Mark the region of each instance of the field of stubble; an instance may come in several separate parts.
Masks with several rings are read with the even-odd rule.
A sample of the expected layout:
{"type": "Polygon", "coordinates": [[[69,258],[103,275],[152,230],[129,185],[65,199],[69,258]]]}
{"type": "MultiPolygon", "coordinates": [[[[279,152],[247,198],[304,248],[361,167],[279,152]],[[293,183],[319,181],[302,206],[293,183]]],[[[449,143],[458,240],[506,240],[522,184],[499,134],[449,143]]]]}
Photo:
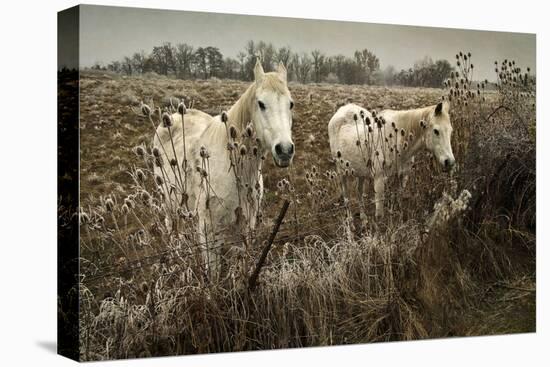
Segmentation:
{"type": "MultiPolygon", "coordinates": [[[[405,190],[393,190],[387,201],[390,213],[383,223],[362,228],[353,209],[351,222],[340,208],[339,193],[324,173],[335,169],[330,154],[326,125],[339,104],[350,101],[371,109],[407,109],[436,104],[446,92],[442,89],[398,88],[332,85],[288,85],[295,102],[293,132],[296,154],[291,169],[279,169],[268,159],[263,170],[265,187],[264,220],[258,231],[268,232],[284,198],[292,200],[275,249],[268,260],[252,302],[242,286],[250,270],[230,268],[231,275],[225,284],[211,285],[193,270],[193,262],[181,255],[156,257],[151,263],[140,259],[182,245],[163,230],[157,213],[138,202],[135,181],[131,174],[145,166],[134,150],[138,145],[149,147],[154,133],[149,122],[136,116],[130,108],[152,99],[157,106],[169,106],[170,98],[184,99],[187,105],[214,114],[229,108],[245,90],[249,83],[234,81],[186,81],[155,77],[127,77],[97,73],[83,73],[80,82],[80,208],[86,213],[81,248],[83,279],[81,286],[81,358],[87,360],[263,349],[535,331],[534,202],[534,158],[522,150],[510,153],[493,147],[517,138],[504,132],[511,122],[506,114],[495,114],[490,123],[501,129],[504,141],[474,138],[471,130],[460,132],[462,121],[455,124],[453,148],[461,169],[452,178],[435,167],[427,154],[421,154],[412,182],[405,190]],[[473,194],[467,211],[428,234],[424,224],[445,192],[455,199],[463,188],[473,194]],[[131,198],[130,215],[120,209],[126,198],[131,198]],[[277,184],[283,179],[289,180],[291,191],[277,184]],[[115,208],[105,208],[105,199],[113,199],[115,208]]],[[[245,266],[253,265],[256,249],[245,259],[234,260],[245,266]]],[[[534,149],[534,141],[526,145],[534,149]]]]}

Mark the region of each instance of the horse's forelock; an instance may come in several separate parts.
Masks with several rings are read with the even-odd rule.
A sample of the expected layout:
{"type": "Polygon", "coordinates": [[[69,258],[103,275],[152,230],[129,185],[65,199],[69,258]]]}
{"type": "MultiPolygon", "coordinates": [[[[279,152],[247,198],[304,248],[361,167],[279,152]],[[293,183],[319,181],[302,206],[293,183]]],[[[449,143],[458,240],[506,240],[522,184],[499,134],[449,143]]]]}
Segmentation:
{"type": "Polygon", "coordinates": [[[261,86],[267,89],[280,94],[285,94],[288,92],[288,88],[286,82],[282,80],[278,73],[274,72],[269,72],[264,75],[261,86]]]}

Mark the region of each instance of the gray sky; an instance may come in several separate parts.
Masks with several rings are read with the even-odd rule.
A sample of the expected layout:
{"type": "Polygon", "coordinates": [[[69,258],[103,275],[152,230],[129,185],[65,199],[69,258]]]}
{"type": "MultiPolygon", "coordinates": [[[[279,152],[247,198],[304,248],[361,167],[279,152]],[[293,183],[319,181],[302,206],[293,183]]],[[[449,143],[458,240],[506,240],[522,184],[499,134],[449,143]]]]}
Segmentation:
{"type": "Polygon", "coordinates": [[[494,60],[515,59],[518,65],[536,70],[535,34],[480,31],[410,26],[403,26],[349,22],[240,15],[132,8],[92,6],[84,5],[80,11],[80,66],[91,66],[94,62],[108,63],[141,50],[150,52],[154,46],[163,42],[186,43],[195,46],[216,46],[226,56],[235,57],[248,40],[272,42],[276,47],[289,46],[296,52],[309,52],[317,48],[329,55],[342,54],[352,57],[354,50],[368,48],[379,57],[382,69],[391,64],[399,69],[411,67],[415,61],[427,56],[437,59],[449,59],[454,66],[454,56],[459,50],[472,52],[476,79],[494,79],[494,60]]]}

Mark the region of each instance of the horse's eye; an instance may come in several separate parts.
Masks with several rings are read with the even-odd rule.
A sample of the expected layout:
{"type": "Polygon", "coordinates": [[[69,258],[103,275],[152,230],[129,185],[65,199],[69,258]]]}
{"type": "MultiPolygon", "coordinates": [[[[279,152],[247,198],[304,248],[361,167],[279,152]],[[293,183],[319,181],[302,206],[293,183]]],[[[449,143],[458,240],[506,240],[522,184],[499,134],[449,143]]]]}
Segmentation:
{"type": "Polygon", "coordinates": [[[261,110],[265,110],[266,108],[265,104],[261,101],[258,101],[258,104],[261,110]]]}
{"type": "Polygon", "coordinates": [[[439,130],[438,129],[434,129],[434,134],[437,136],[439,136],[439,130]]]}
{"type": "Polygon", "coordinates": [[[293,109],[294,105],[294,102],[292,101],[290,101],[290,109],[293,109]]]}

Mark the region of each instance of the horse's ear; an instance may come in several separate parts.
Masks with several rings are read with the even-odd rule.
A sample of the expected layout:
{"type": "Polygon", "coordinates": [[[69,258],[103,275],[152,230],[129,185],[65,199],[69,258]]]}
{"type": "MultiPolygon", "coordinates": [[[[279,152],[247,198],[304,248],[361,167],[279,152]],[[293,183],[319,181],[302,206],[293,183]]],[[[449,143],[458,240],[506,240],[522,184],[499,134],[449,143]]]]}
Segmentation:
{"type": "Polygon", "coordinates": [[[447,100],[440,102],[436,105],[435,112],[435,114],[436,116],[441,114],[442,112],[449,113],[450,105],[449,101],[445,101],[447,100]]]}
{"type": "Polygon", "coordinates": [[[254,69],[254,73],[255,81],[257,82],[261,82],[263,79],[264,75],[264,71],[260,61],[260,58],[258,58],[257,57],[256,62],[254,69]]]}
{"type": "Polygon", "coordinates": [[[286,82],[287,80],[287,70],[283,63],[281,62],[279,62],[277,69],[277,71],[281,79],[286,82]]]}
{"type": "Polygon", "coordinates": [[[435,114],[436,116],[441,114],[443,109],[443,104],[444,103],[440,102],[436,105],[435,110],[435,114]]]}
{"type": "Polygon", "coordinates": [[[444,101],[443,102],[443,111],[447,113],[449,113],[450,107],[450,102],[446,100],[444,101]]]}

